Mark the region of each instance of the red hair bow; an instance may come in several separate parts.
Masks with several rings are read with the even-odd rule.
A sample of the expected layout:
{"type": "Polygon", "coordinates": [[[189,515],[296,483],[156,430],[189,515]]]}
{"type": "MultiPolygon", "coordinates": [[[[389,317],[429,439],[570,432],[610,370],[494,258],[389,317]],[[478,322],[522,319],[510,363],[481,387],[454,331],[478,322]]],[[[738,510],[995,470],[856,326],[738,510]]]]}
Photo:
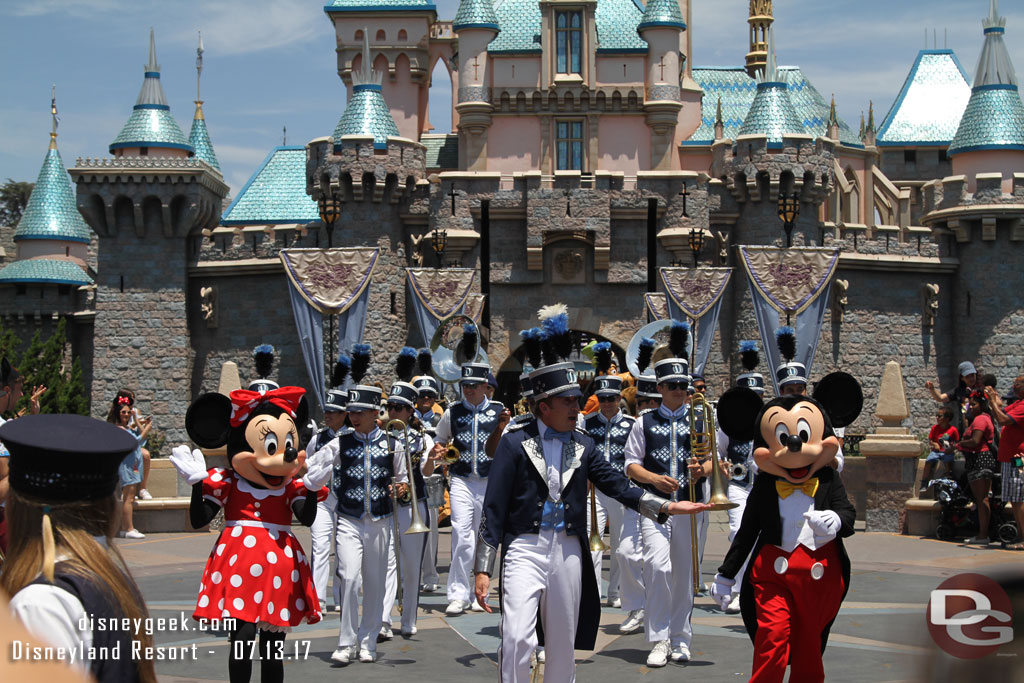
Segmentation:
{"type": "Polygon", "coordinates": [[[264,393],[246,390],[236,390],[231,392],[229,396],[232,403],[232,410],[229,423],[233,427],[237,427],[244,423],[255,409],[264,402],[269,402],[287,411],[292,418],[296,417],[300,402],[305,393],[302,387],[287,386],[264,393]]]}
{"type": "Polygon", "coordinates": [[[121,396],[117,398],[117,403],[121,405],[131,405],[131,401],[130,397],[126,396],[121,396]]]}

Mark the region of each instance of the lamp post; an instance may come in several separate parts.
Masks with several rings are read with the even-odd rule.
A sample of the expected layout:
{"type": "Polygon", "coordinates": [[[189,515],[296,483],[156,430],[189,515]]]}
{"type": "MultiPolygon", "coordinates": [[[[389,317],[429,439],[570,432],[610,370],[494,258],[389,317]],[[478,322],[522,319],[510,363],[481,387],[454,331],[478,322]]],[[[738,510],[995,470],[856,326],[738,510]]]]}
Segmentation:
{"type": "Polygon", "coordinates": [[[784,193],[780,194],[778,208],[778,216],[783,222],[786,235],[786,248],[791,247],[791,238],[794,225],[799,216],[800,208],[800,195],[796,191],[791,194],[784,193]]]}
{"type": "Polygon", "coordinates": [[[703,230],[699,227],[693,226],[690,230],[688,236],[688,244],[693,256],[695,270],[698,266],[698,262],[699,256],[704,244],[705,235],[703,230]]]}
{"type": "Polygon", "coordinates": [[[437,258],[437,264],[436,268],[440,269],[442,266],[442,262],[447,243],[447,231],[441,228],[436,228],[432,233],[432,246],[437,258]]]}
{"type": "Polygon", "coordinates": [[[332,248],[334,226],[340,216],[340,207],[341,203],[333,190],[328,193],[321,193],[318,203],[319,215],[327,231],[328,244],[328,248],[332,248]]]}

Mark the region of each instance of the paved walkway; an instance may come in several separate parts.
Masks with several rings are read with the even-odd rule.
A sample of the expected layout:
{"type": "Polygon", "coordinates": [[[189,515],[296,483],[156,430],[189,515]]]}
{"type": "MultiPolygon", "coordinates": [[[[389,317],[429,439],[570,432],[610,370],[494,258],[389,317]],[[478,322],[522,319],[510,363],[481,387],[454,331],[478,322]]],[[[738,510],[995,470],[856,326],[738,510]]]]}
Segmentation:
{"type": "MultiPolygon", "coordinates": [[[[834,628],[825,659],[828,681],[884,682],[925,680],[924,667],[934,658],[924,619],[929,592],[948,576],[968,571],[991,573],[1023,566],[1024,552],[971,548],[933,540],[860,532],[846,542],[853,564],[851,588],[834,628]]],[[[378,645],[379,662],[338,667],[328,660],[337,640],[337,613],[329,613],[321,623],[300,628],[288,636],[286,651],[294,658],[285,665],[288,680],[328,681],[356,677],[364,681],[497,681],[498,614],[469,613],[455,618],[444,617],[444,594],[422,594],[418,634],[378,645]]],[[[622,611],[604,607],[597,650],[577,653],[579,682],[676,681],[697,675],[703,683],[744,681],[749,676],[752,649],[739,617],[722,614],[707,597],[701,597],[694,612],[693,661],[652,670],[644,666],[649,647],[641,633],[620,637],[617,627],[626,617],[622,611]]],[[[202,568],[216,537],[212,534],[150,534],[145,540],[118,542],[141,587],[153,617],[191,615],[202,568]]],[[[226,681],[227,638],[220,634],[166,632],[155,635],[157,646],[196,646],[197,657],[157,664],[161,681],[226,681]]],[[[720,519],[715,522],[702,565],[708,582],[728,547],[720,519]]],[[[294,527],[304,547],[310,547],[307,529],[294,527]]],[[[449,547],[448,530],[442,530],[441,549],[449,547]]],[[[448,566],[446,553],[441,559],[442,571],[448,566]]]]}

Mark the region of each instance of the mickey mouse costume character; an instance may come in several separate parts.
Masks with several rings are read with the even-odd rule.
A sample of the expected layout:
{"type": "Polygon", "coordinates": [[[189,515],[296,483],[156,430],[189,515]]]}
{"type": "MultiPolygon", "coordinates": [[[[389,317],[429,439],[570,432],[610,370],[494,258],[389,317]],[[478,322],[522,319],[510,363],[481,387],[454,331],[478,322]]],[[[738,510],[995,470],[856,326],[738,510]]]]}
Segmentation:
{"type": "Polygon", "coordinates": [[[304,526],[311,526],[317,513],[317,501],[327,498],[325,484],[331,473],[330,464],[311,459],[305,481],[296,478],[306,460],[306,451],[298,451],[298,425],[306,423],[307,408],[302,387],[284,387],[264,392],[236,390],[229,397],[216,393],[203,394],[192,403],[186,415],[186,431],[199,447],[215,448],[226,444],[230,469],[213,468],[207,472],[202,452],[181,445],[173,449],[170,461],[193,488],[189,517],[194,528],[206,525],[222,507],[225,513],[225,525],[209,557],[201,581],[194,619],[235,618],[237,626],[232,632],[228,666],[230,681],[249,681],[258,630],[262,681],[283,681],[283,645],[286,631],[303,623],[316,623],[322,618],[307,556],[290,528],[292,513],[304,526]]]}
{"type": "Polygon", "coordinates": [[[811,398],[803,395],[781,396],[762,406],[761,398],[749,388],[737,387],[725,392],[718,404],[719,423],[729,438],[739,441],[755,440],[753,454],[758,470],[739,529],[717,575],[711,594],[723,609],[727,604],[739,570],[750,554],[740,598],[743,621],[754,644],[751,682],[782,682],[789,663],[792,683],[824,681],[822,656],[832,624],[849,587],[851,563],[841,540],[854,533],[855,510],[848,498],[839,474],[829,466],[840,446],[833,427],[849,425],[860,413],[864,397],[854,377],[837,371],[823,378],[811,398]]]}

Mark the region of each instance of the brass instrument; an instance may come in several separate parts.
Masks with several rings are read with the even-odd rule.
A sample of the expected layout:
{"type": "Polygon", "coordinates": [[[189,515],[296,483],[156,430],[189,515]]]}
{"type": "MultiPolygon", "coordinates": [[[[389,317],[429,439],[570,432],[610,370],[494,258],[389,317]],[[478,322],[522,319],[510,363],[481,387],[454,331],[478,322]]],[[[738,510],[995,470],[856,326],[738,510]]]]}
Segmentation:
{"type": "Polygon", "coordinates": [[[591,484],[590,497],[590,510],[591,532],[589,538],[589,547],[591,552],[604,552],[610,549],[603,541],[601,530],[597,529],[596,492],[596,488],[591,484]]]}
{"type": "Polygon", "coordinates": [[[732,463],[730,470],[730,475],[732,479],[742,479],[746,477],[748,473],[748,466],[744,463],[732,463]]]}
{"type": "MultiPolygon", "coordinates": [[[[385,432],[402,431],[404,440],[404,451],[407,463],[409,496],[412,504],[411,521],[410,526],[405,533],[410,534],[426,533],[431,530],[424,524],[420,515],[417,495],[415,490],[414,465],[412,459],[408,426],[402,420],[394,419],[387,422],[385,426],[385,432]]],[[[399,614],[403,614],[403,601],[404,595],[401,562],[401,535],[398,518],[398,512],[397,478],[392,482],[391,493],[393,509],[393,529],[397,587],[396,596],[399,614]]],[[[394,454],[394,448],[392,440],[388,438],[389,452],[393,460],[394,454]]]]}
{"type": "Polygon", "coordinates": [[[517,417],[525,414],[529,412],[528,400],[524,397],[519,399],[514,406],[515,411],[514,415],[517,417]]]}
{"type": "Polygon", "coordinates": [[[463,314],[455,314],[441,321],[431,340],[429,345],[432,355],[432,365],[435,376],[442,382],[448,385],[454,385],[460,381],[462,371],[461,366],[466,363],[473,362],[489,363],[488,356],[478,342],[476,352],[471,358],[464,350],[462,341],[461,328],[468,324],[476,325],[475,321],[470,317],[463,314]]]}
{"type": "MultiPolygon", "coordinates": [[[[717,452],[716,431],[713,412],[703,393],[695,393],[690,400],[689,417],[690,421],[691,454],[699,462],[703,459],[709,458],[712,464],[711,473],[711,489],[709,498],[710,510],[726,510],[738,507],[737,503],[731,502],[728,498],[717,452]]],[[[699,547],[696,515],[690,515],[691,529],[691,552],[693,567],[693,591],[696,596],[699,591],[699,547]]],[[[688,475],[690,500],[696,503],[696,494],[694,477],[688,475]]]]}
{"type": "Polygon", "coordinates": [[[442,456],[442,460],[445,464],[450,466],[459,461],[461,454],[458,448],[454,445],[453,441],[450,441],[446,444],[444,453],[442,456]]]}

